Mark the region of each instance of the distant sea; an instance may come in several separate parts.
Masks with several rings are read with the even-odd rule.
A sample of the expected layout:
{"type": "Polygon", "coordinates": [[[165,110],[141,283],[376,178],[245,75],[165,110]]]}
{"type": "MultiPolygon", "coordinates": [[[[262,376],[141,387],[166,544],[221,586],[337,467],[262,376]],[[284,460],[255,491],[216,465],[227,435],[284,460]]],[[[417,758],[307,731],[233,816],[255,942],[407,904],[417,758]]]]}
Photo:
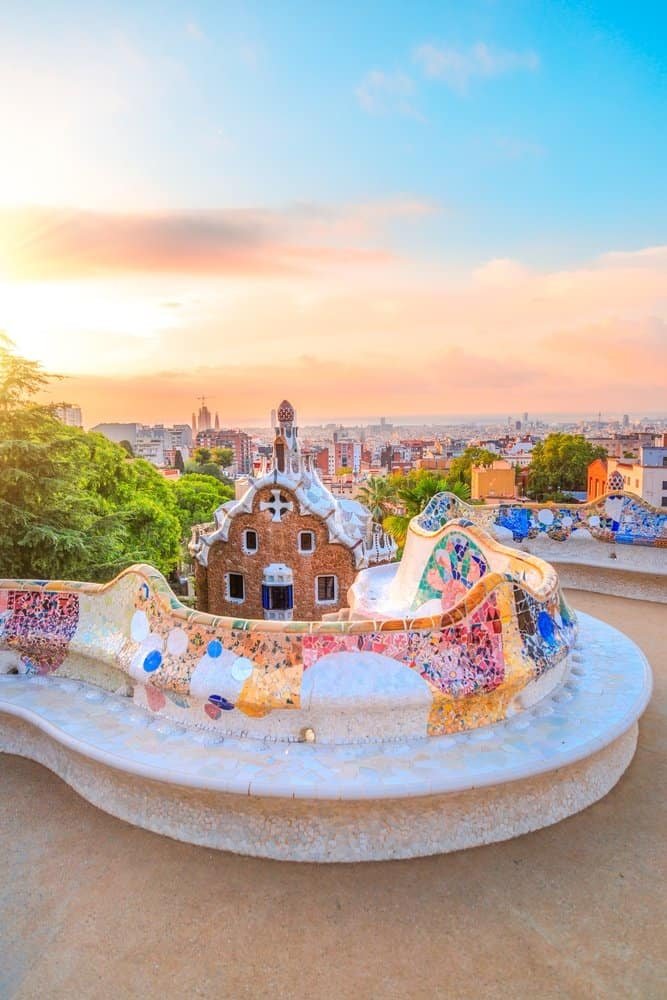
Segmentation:
{"type": "MultiPolygon", "coordinates": [[[[480,425],[505,424],[510,416],[512,421],[523,420],[523,411],[514,413],[468,414],[421,414],[383,415],[387,424],[398,426],[442,426],[482,424],[480,425]]],[[[350,426],[379,425],[381,418],[376,416],[350,416],[343,418],[321,417],[310,417],[302,418],[297,410],[297,421],[302,426],[324,426],[331,424],[350,426]]],[[[576,423],[583,421],[595,424],[598,420],[598,413],[545,413],[528,413],[528,423],[539,421],[547,424],[576,423]]],[[[643,413],[628,413],[630,422],[651,420],[664,421],[667,417],[667,411],[643,413]]],[[[624,412],[608,413],[602,412],[600,419],[603,426],[611,422],[623,420],[624,412]]],[[[264,427],[268,424],[265,419],[245,422],[245,427],[264,427]]]]}

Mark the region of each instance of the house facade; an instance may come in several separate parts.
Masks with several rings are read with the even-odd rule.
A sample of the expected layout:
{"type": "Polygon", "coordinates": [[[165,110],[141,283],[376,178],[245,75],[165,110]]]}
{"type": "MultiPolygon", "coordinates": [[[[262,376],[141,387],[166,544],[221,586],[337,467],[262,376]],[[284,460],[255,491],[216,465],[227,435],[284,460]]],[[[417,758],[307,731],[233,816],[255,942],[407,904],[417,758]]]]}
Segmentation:
{"type": "Polygon", "coordinates": [[[285,400],[278,409],[273,452],[257,476],[250,477],[241,496],[216,510],[214,530],[195,529],[190,549],[194,558],[198,609],[215,614],[241,618],[277,620],[316,620],[347,605],[347,592],[360,569],[395,558],[396,544],[373,522],[369,511],[356,501],[336,497],[325,487],[310,456],[301,455],[293,407],[285,400]]]}

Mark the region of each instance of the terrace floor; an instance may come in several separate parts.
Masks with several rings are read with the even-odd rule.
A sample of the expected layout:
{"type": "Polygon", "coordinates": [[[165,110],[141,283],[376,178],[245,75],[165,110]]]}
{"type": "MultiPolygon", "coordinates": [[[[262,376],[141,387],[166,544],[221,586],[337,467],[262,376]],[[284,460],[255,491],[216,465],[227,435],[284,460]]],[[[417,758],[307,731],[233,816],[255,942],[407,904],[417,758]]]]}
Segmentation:
{"type": "Polygon", "coordinates": [[[644,649],[654,670],[655,693],[641,724],[638,752],[627,774],[604,800],[560,824],[508,842],[449,855],[401,862],[322,866],[254,860],[178,843],[133,827],[95,809],[45,768],[21,758],[0,757],[0,998],[218,997],[248,998],[432,998],[664,997],[667,992],[667,849],[667,641],[665,605],[569,591],[572,604],[622,629],[644,649]]]}

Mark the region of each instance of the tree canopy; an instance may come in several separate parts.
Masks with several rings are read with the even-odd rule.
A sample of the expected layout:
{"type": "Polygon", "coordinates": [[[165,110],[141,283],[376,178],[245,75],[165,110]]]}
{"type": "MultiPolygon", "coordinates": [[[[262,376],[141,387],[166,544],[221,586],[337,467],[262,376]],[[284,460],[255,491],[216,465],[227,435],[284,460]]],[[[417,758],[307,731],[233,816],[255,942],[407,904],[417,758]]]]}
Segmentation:
{"type": "Polygon", "coordinates": [[[380,524],[391,513],[396,501],[395,487],[386,476],[370,476],[358,492],[358,500],[370,511],[374,521],[380,524]]]}
{"type": "Polygon", "coordinates": [[[224,502],[233,498],[234,493],[232,488],[211,476],[192,473],[182,477],[173,484],[177,507],[177,514],[181,527],[182,537],[187,537],[193,525],[211,521],[214,511],[224,502]]]}
{"type": "Polygon", "coordinates": [[[399,474],[391,476],[389,480],[393,490],[396,510],[384,519],[383,526],[401,548],[405,543],[410,520],[424,510],[433,496],[440,492],[451,492],[466,501],[470,499],[470,490],[467,484],[450,476],[445,477],[431,470],[414,470],[404,476],[399,474]]]}
{"type": "Polygon", "coordinates": [[[212,449],[212,460],[223,468],[228,468],[233,463],[235,456],[234,450],[230,447],[216,447],[212,449]]]}
{"type": "Polygon", "coordinates": [[[36,402],[36,396],[52,379],[36,363],[17,356],[8,338],[0,337],[0,514],[4,531],[0,534],[0,577],[106,580],[133,562],[148,562],[167,574],[176,567],[183,541],[196,521],[209,520],[215,508],[231,495],[231,489],[210,476],[190,476],[172,484],[144,459],[132,459],[127,450],[98,434],[63,425],[54,415],[53,408],[36,402]]]}
{"type": "Polygon", "coordinates": [[[539,501],[563,495],[569,491],[582,491],[586,489],[588,465],[597,458],[606,457],[606,451],[603,447],[594,445],[582,436],[565,433],[551,433],[533,448],[529,482],[529,494],[539,501]]]}

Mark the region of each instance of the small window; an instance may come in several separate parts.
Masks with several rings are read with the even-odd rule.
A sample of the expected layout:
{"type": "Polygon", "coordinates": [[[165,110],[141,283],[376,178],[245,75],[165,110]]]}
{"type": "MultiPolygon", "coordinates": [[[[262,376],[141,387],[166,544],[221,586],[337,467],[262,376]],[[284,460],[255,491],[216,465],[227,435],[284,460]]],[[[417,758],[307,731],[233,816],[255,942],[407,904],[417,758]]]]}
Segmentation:
{"type": "Polygon", "coordinates": [[[661,506],[667,508],[667,497],[662,497],[661,504],[661,506]]]}
{"type": "Polygon", "coordinates": [[[262,598],[264,610],[271,611],[288,611],[293,609],[293,585],[263,585],[262,590],[262,598]]]}
{"type": "Polygon", "coordinates": [[[248,529],[244,533],[244,550],[248,553],[255,553],[258,549],[258,536],[255,530],[248,529]]]}
{"type": "Polygon", "coordinates": [[[312,553],[315,548],[315,536],[313,531],[303,531],[299,533],[299,552],[304,553],[312,553]]]}
{"type": "Polygon", "coordinates": [[[245,598],[245,593],[244,578],[242,574],[234,573],[228,573],[228,597],[230,601],[243,602],[245,598]]]}
{"type": "Polygon", "coordinates": [[[332,575],[326,575],[316,577],[316,583],[317,603],[322,604],[331,603],[335,603],[337,599],[337,578],[332,575]]]}
{"type": "Polygon", "coordinates": [[[665,490],[667,489],[667,481],[663,481],[662,484],[662,489],[665,490]]]}

